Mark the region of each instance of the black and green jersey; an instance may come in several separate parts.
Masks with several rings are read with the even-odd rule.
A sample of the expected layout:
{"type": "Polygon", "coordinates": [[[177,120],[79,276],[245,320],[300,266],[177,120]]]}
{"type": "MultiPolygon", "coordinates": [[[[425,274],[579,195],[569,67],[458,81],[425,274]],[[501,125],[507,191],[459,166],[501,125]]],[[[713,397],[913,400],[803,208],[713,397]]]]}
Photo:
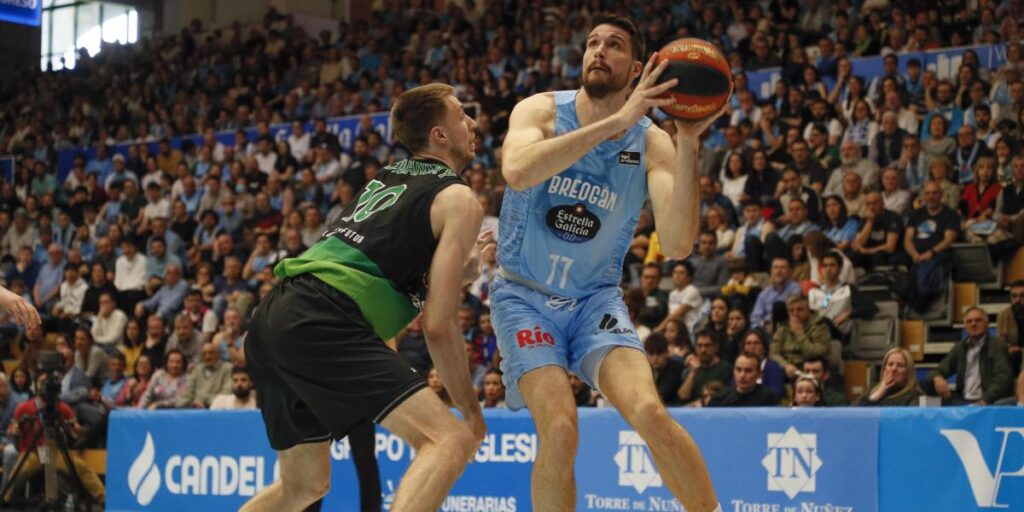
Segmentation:
{"type": "Polygon", "coordinates": [[[275,275],[281,278],[307,273],[314,275],[351,298],[358,304],[363,315],[382,339],[389,339],[410,322],[421,306],[426,289],[426,276],[437,244],[432,231],[430,211],[435,195],[448,186],[463,183],[458,174],[444,164],[435,160],[416,160],[408,159],[386,167],[362,189],[357,199],[344,209],[339,219],[330,225],[318,242],[298,257],[284,260],[274,268],[275,275]]]}

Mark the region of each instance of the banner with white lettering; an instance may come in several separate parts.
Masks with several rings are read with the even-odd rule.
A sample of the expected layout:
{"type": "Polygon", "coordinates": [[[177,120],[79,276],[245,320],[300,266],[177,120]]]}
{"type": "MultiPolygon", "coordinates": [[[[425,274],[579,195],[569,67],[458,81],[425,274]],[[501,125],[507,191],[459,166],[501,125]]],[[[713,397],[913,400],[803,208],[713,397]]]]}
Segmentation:
{"type": "MultiPolygon", "coordinates": [[[[759,409],[673,409],[670,413],[692,436],[704,456],[724,511],[747,512],[763,511],[782,512],[831,511],[867,512],[876,510],[878,409],[759,409]]],[[[637,433],[613,410],[581,411],[581,433],[577,466],[578,497],[576,510],[615,510],[682,511],[682,507],[673,497],[666,482],[655,468],[651,452],[637,433]]]]}
{"type": "Polygon", "coordinates": [[[988,510],[1024,511],[1024,409],[1017,407],[949,407],[940,409],[885,409],[881,418],[879,469],[880,489],[879,510],[941,510],[945,511],[988,510]]]}
{"type": "MultiPolygon", "coordinates": [[[[671,415],[691,432],[706,459],[725,511],[875,511],[877,496],[878,409],[791,410],[781,409],[671,410],[671,415]]],[[[278,472],[275,453],[268,446],[258,412],[162,411],[116,411],[111,417],[107,474],[108,510],[233,510],[275,479],[278,472]]],[[[674,511],[683,510],[654,466],[652,456],[641,438],[611,409],[580,410],[580,438],[577,464],[577,510],[621,510],[674,511]]],[[[530,474],[538,445],[533,423],[527,412],[488,410],[488,437],[440,509],[446,512],[510,512],[530,510],[530,474]]],[[[331,444],[332,485],[323,510],[358,510],[358,486],[347,440],[331,444]]],[[[414,454],[403,441],[379,428],[375,443],[386,511],[414,454]]]]}
{"type": "Polygon", "coordinates": [[[33,26],[40,26],[41,14],[42,0],[0,0],[0,21],[2,21],[33,26]]]}

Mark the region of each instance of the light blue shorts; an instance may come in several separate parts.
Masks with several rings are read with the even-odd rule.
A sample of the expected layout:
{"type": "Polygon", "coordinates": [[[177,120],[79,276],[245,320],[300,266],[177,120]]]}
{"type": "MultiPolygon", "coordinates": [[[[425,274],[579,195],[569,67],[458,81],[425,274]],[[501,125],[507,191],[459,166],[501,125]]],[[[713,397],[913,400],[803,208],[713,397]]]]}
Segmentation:
{"type": "Polygon", "coordinates": [[[596,389],[596,375],[603,357],[612,348],[620,346],[643,350],[622,298],[622,292],[618,287],[610,286],[578,300],[547,295],[532,288],[499,276],[494,280],[491,290],[491,319],[496,333],[501,354],[501,368],[506,389],[506,405],[513,410],[522,409],[525,404],[518,387],[518,381],[527,372],[545,366],[558,366],[572,372],[596,389]]]}

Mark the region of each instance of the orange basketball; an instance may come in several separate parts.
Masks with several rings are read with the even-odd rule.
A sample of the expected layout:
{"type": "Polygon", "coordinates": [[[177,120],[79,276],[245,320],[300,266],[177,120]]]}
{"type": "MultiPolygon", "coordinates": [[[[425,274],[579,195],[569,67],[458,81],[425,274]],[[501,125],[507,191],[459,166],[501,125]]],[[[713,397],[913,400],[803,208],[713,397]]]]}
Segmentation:
{"type": "Polygon", "coordinates": [[[663,97],[672,97],[676,101],[672,104],[661,108],[668,115],[682,119],[695,120],[704,118],[716,112],[727,102],[733,86],[730,68],[726,58],[716,46],[704,40],[695,38],[682,38],[669,43],[658,52],[657,62],[667,59],[670,63],[659,77],[658,83],[674,78],[678,78],[678,85],[666,93],[663,97]]]}

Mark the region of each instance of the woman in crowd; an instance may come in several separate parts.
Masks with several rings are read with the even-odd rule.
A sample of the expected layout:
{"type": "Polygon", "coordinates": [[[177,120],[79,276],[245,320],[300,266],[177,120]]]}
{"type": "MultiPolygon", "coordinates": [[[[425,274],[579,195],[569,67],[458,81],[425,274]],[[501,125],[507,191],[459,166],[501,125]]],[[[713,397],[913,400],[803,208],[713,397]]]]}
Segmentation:
{"type": "Polygon", "coordinates": [[[722,187],[722,194],[728,198],[732,203],[734,208],[738,208],[748,180],[748,170],[742,154],[735,152],[730,155],[725,168],[721,172],[719,177],[722,187]]]}
{"type": "Polygon", "coordinates": [[[693,353],[693,349],[689,333],[681,318],[667,320],[663,333],[669,344],[669,351],[670,357],[676,358],[680,361],[684,361],[689,354],[693,353]]]}
{"type": "Polygon", "coordinates": [[[847,211],[845,203],[842,199],[837,196],[829,196],[825,198],[825,217],[821,224],[822,229],[828,239],[832,241],[840,251],[845,251],[850,245],[858,233],[859,227],[859,222],[857,218],[851,218],[847,211]]]}
{"type": "Polygon", "coordinates": [[[494,368],[490,368],[485,375],[482,393],[482,399],[480,404],[482,408],[506,408],[505,401],[505,389],[502,380],[500,371],[494,368]]]}
{"type": "Polygon", "coordinates": [[[9,380],[11,396],[18,399],[19,403],[32,398],[34,395],[32,385],[32,377],[28,369],[23,366],[20,366],[14,369],[9,380]]]}
{"type": "Polygon", "coordinates": [[[152,409],[171,408],[175,407],[176,396],[185,389],[187,382],[187,361],[182,351],[173,348],[166,355],[166,363],[165,368],[158,370],[154,373],[150,382],[147,386],[146,390],[138,404],[140,409],[152,409]]]}
{"type": "Polygon", "coordinates": [[[794,385],[794,392],[793,407],[817,407],[822,405],[822,398],[823,394],[821,385],[813,376],[800,376],[796,381],[794,385]]]}
{"type": "Polygon", "coordinates": [[[918,385],[913,359],[909,351],[903,348],[898,347],[889,350],[884,357],[882,363],[882,379],[872,390],[861,398],[858,405],[865,406],[910,406],[917,405],[919,397],[923,395],[918,385]]]}
{"type": "Polygon", "coordinates": [[[140,402],[147,390],[154,373],[153,366],[147,355],[140,355],[132,367],[132,376],[128,379],[117,398],[116,404],[127,407],[139,407],[140,402]]]}
{"type": "Polygon", "coordinates": [[[141,355],[145,339],[140,322],[134,318],[130,318],[125,325],[122,338],[122,343],[117,349],[125,355],[126,361],[127,374],[131,376],[136,362],[141,355]]]}
{"type": "Polygon", "coordinates": [[[717,244],[716,250],[721,254],[729,250],[733,245],[735,232],[729,228],[725,215],[721,207],[717,206],[711,206],[706,213],[705,218],[708,230],[716,232],[717,244]]]}

